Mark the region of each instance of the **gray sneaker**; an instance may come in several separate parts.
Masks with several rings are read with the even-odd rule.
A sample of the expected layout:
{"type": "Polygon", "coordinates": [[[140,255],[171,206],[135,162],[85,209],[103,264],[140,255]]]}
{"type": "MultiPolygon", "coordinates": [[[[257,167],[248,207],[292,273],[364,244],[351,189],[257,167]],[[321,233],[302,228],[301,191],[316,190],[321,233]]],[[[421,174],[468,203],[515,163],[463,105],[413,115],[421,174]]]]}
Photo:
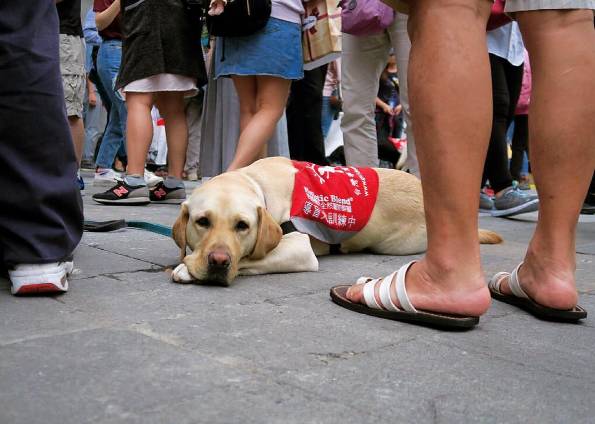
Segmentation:
{"type": "Polygon", "coordinates": [[[494,203],[495,209],[491,212],[492,216],[499,217],[504,217],[517,215],[519,214],[537,211],[539,206],[539,200],[537,195],[530,193],[521,191],[515,181],[512,186],[504,190],[502,195],[494,198],[494,203]]]}
{"type": "Polygon", "coordinates": [[[150,203],[148,186],[129,186],[123,179],[114,186],[105,192],[96,194],[92,196],[93,200],[99,203],[115,205],[145,205],[150,203]]]}
{"type": "Polygon", "coordinates": [[[480,193],[480,201],[479,208],[481,212],[491,212],[494,208],[494,202],[492,198],[488,195],[482,191],[480,193]]]}
{"type": "Polygon", "coordinates": [[[157,185],[150,189],[149,194],[150,201],[153,203],[174,204],[181,204],[186,198],[186,191],[184,186],[173,188],[168,188],[161,180],[157,185]]]}

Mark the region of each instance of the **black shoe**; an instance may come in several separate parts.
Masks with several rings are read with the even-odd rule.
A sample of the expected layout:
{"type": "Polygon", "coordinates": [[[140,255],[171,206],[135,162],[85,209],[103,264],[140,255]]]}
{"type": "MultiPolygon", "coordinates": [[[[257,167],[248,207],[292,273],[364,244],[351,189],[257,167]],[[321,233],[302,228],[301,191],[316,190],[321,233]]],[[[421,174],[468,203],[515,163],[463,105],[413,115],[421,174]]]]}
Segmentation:
{"type": "Polygon", "coordinates": [[[151,202],[171,204],[179,204],[183,202],[186,198],[186,191],[184,187],[169,188],[165,186],[164,182],[161,181],[154,187],[149,191],[149,197],[151,202]]]}
{"type": "Polygon", "coordinates": [[[106,204],[137,205],[145,205],[150,203],[149,194],[147,186],[129,186],[123,179],[114,186],[108,190],[102,193],[98,193],[92,196],[93,200],[99,203],[106,204]]]}

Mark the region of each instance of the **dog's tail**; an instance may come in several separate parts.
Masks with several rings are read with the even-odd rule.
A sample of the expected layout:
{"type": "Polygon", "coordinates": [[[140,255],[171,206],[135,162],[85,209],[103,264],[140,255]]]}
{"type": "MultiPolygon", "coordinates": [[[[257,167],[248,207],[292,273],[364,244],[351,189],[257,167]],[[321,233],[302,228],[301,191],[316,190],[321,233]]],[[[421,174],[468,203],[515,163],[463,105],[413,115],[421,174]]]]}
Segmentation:
{"type": "Polygon", "coordinates": [[[480,244],[499,244],[499,243],[503,242],[503,240],[501,236],[497,233],[493,231],[481,229],[480,228],[478,232],[479,234],[479,238],[480,244]]]}

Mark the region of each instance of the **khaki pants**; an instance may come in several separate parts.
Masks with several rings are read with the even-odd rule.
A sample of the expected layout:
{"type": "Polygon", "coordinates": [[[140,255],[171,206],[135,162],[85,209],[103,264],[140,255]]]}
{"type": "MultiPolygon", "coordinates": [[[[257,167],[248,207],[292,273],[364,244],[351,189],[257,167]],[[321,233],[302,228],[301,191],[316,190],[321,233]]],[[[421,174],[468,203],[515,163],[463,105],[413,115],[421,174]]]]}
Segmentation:
{"type": "Polygon", "coordinates": [[[407,80],[409,53],[411,46],[407,31],[407,16],[397,12],[396,19],[388,29],[381,34],[362,37],[343,34],[343,48],[341,65],[343,105],[344,114],[341,125],[344,137],[344,148],[347,164],[353,166],[366,166],[377,167],[379,163],[375,121],[374,117],[375,101],[378,92],[380,76],[387,63],[389,51],[392,46],[396,56],[400,86],[400,95],[405,120],[407,124],[408,154],[405,168],[419,177],[419,172],[409,108],[407,80]]]}

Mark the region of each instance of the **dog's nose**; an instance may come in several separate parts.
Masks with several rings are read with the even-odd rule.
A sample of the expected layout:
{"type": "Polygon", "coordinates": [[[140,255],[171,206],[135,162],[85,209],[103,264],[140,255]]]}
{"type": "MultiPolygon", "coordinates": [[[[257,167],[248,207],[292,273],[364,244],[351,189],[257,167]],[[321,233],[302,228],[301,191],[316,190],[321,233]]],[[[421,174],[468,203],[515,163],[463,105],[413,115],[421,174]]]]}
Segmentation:
{"type": "Polygon", "coordinates": [[[223,268],[228,268],[231,262],[231,257],[227,252],[223,251],[214,251],[208,254],[208,262],[209,266],[213,266],[223,268]]]}

